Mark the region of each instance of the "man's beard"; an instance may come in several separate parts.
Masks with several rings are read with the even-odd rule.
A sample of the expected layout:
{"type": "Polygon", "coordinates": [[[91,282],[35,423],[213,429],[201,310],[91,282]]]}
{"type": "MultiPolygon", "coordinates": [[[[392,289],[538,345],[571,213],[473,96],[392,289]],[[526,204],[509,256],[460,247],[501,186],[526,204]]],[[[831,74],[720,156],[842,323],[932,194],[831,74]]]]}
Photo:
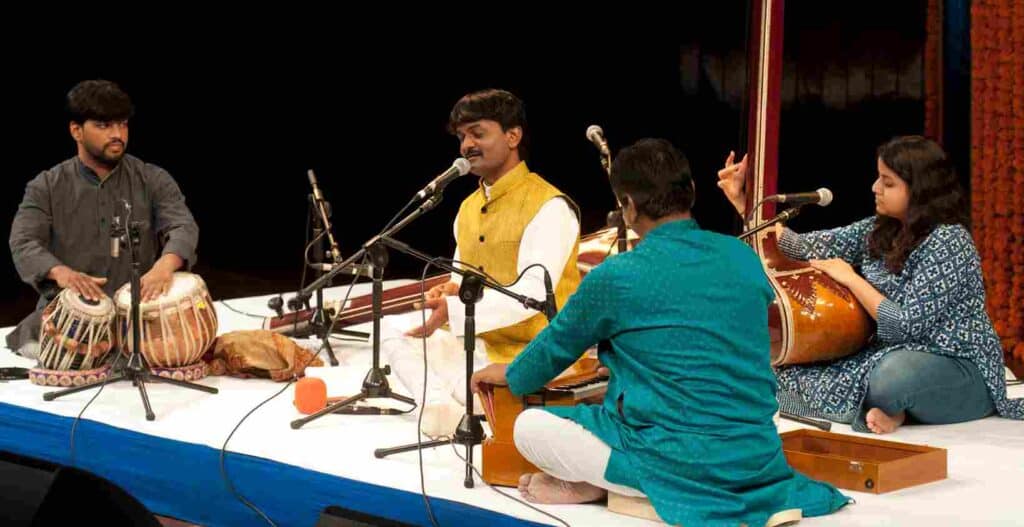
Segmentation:
{"type": "Polygon", "coordinates": [[[107,154],[106,150],[108,146],[112,145],[114,143],[109,143],[100,149],[86,143],[86,150],[93,159],[111,168],[118,164],[125,152],[124,144],[122,143],[120,152],[116,154],[107,154]]]}

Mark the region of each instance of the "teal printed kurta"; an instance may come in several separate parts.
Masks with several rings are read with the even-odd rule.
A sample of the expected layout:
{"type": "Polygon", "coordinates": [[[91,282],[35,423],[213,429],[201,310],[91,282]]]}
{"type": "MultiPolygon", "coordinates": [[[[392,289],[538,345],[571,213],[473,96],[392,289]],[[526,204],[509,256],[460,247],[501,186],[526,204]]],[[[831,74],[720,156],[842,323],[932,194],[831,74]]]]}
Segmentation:
{"type": "Polygon", "coordinates": [[[663,520],[675,525],[763,525],[771,513],[801,507],[805,516],[825,515],[845,505],[848,499],[831,486],[802,477],[787,464],[772,417],[777,410],[776,382],[770,363],[767,309],[773,295],[756,254],[739,240],[700,229],[694,220],[668,222],[652,230],[633,251],[612,257],[591,271],[555,318],[508,367],[507,376],[512,393],[519,395],[536,391],[580,357],[589,346],[607,340],[599,359],[612,372],[604,404],[547,409],[555,414],[581,424],[613,449],[604,478],[645,492],[663,520]]]}
{"type": "Polygon", "coordinates": [[[804,259],[839,258],[858,268],[864,279],[886,297],[877,308],[877,330],[871,342],[857,353],[831,362],[781,367],[777,376],[783,389],[779,394],[780,403],[785,411],[850,423],[855,431],[867,432],[865,400],[870,372],[891,350],[904,349],[970,360],[983,376],[996,410],[1001,417],[1024,420],[1024,398],[1008,399],[1003,354],[999,338],[987,313],[981,263],[970,232],[962,225],[940,224],[910,253],[901,272],[893,275],[885,266],[883,259],[870,257],[867,238],[877,222],[873,215],[845,227],[800,234],[786,230],[779,243],[780,249],[791,258],[804,259]]]}

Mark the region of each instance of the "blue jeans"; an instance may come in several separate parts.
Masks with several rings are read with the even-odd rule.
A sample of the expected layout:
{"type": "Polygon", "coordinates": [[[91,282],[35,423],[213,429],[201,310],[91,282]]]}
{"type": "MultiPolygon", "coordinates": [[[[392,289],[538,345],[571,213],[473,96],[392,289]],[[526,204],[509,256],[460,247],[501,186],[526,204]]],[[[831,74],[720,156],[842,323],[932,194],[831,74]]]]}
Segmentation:
{"type": "Polygon", "coordinates": [[[867,393],[861,414],[872,408],[878,408],[890,416],[906,410],[908,420],[926,424],[944,424],[961,422],[984,418],[994,412],[994,406],[984,380],[976,366],[971,361],[926,352],[912,351],[900,349],[887,354],[870,373],[867,393]]]}

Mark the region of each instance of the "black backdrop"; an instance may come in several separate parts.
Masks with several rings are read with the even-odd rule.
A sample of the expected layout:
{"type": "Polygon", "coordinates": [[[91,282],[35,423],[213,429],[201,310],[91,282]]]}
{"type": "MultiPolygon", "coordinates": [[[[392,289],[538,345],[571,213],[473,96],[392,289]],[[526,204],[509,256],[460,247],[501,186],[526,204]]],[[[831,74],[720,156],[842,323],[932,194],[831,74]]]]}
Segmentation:
{"type": "MultiPolygon", "coordinates": [[[[137,114],[131,125],[129,152],[169,170],[181,187],[201,230],[197,272],[205,277],[216,299],[294,289],[299,279],[308,187],[305,171],[314,168],[325,195],[334,205],[334,232],[346,254],[370,237],[421,187],[457,157],[457,142],[444,131],[449,107],[465,92],[488,87],[508,88],[526,100],[531,148],[529,166],[576,199],[583,211],[583,233],[600,228],[613,200],[595,150],[583,135],[588,124],[601,124],[614,151],[644,136],[668,137],[688,155],[697,180],[698,202],[694,214],[703,227],[727,233],[734,225],[730,209],[714,185],[716,171],[729,149],[744,150],[746,82],[746,2],[720,2],[677,15],[679,40],[672,42],[555,43],[533,34],[524,39],[463,38],[446,47],[409,41],[226,40],[210,46],[139,51],[129,60],[76,60],[63,57],[16,59],[5,72],[9,139],[4,178],[0,179],[0,233],[5,238],[28,179],[75,153],[63,111],[63,96],[74,83],[87,77],[117,80],[136,102],[137,114]]],[[[837,199],[828,209],[811,208],[793,223],[799,229],[835,226],[872,213],[869,187],[875,172],[875,146],[894,134],[922,132],[924,2],[866,2],[853,13],[847,7],[795,1],[787,4],[780,176],[781,191],[803,191],[829,185],[837,199]]],[[[431,254],[450,254],[454,247],[450,228],[458,203],[475,186],[475,178],[462,178],[449,186],[442,205],[403,232],[400,238],[431,254]]],[[[0,258],[0,325],[14,324],[34,302],[34,293],[18,279],[8,252],[0,258]]],[[[419,274],[420,264],[393,254],[388,277],[408,277],[419,274]]]]}

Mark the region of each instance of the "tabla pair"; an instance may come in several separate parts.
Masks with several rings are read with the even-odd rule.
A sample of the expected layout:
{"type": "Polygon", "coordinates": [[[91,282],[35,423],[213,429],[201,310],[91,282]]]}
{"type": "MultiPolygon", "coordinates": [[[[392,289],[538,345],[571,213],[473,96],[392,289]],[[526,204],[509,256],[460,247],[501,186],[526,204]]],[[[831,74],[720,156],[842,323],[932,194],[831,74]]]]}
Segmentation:
{"type": "MultiPolygon", "coordinates": [[[[70,289],[65,289],[44,309],[39,341],[40,347],[37,367],[30,370],[31,383],[48,386],[77,386],[103,380],[110,372],[111,349],[118,348],[127,356],[132,350],[132,324],[129,314],[131,303],[130,285],[126,284],[115,293],[114,300],[105,296],[96,301],[86,299],[70,289]]],[[[197,274],[179,272],[174,274],[169,291],[155,300],[140,303],[141,335],[141,352],[154,374],[186,381],[198,380],[206,375],[206,366],[201,357],[216,336],[218,328],[217,315],[205,283],[197,274]]]]}

